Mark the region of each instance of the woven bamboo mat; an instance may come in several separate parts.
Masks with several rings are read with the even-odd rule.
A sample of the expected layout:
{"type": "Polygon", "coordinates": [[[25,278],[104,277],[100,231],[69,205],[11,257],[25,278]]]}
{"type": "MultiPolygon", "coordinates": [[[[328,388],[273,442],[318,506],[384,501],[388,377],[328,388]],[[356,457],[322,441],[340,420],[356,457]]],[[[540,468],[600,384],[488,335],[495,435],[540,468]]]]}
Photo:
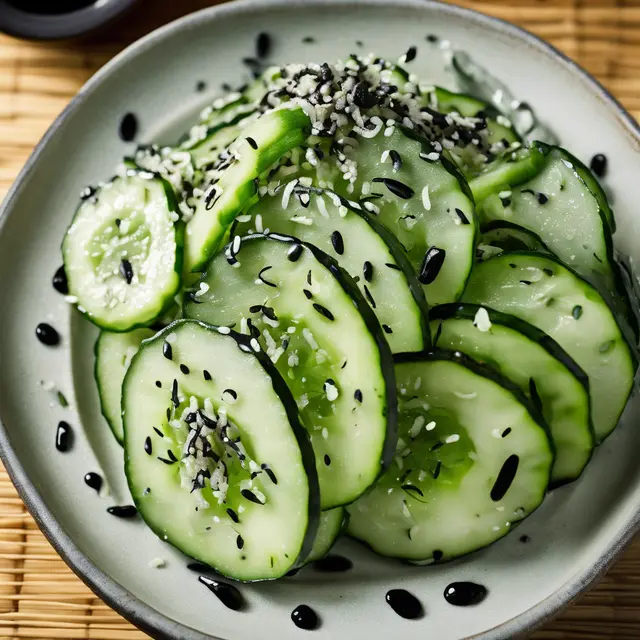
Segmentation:
{"type": "MultiPolygon", "coordinates": [[[[0,35],[0,197],[1,199],[46,128],[93,72],[129,43],[161,24],[214,2],[204,0],[146,0],[128,18],[105,33],[82,42],[58,44],[26,43],[0,35]]],[[[135,629],[96,597],[71,572],[46,541],[26,511],[5,472],[0,465],[0,638],[140,640],[148,637],[135,629]]],[[[519,24],[555,44],[597,76],[625,105],[640,120],[640,0],[496,0],[489,2],[458,0],[463,4],[519,24]]],[[[558,619],[533,635],[534,640],[640,640],[640,539],[636,540],[602,581],[558,619]]]]}

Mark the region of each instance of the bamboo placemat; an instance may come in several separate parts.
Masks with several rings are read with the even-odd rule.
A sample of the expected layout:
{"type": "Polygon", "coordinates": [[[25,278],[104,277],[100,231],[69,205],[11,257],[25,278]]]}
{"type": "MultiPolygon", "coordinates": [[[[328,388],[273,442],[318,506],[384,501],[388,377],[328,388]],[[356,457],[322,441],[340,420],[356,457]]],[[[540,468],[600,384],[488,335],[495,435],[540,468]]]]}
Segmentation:
{"type": "MultiPolygon", "coordinates": [[[[27,43],[0,35],[0,199],[4,195],[31,151],[53,119],[96,69],[134,40],[159,25],[214,2],[205,0],[145,0],[128,18],[101,35],[77,43],[27,43]]],[[[0,638],[139,640],[147,638],[94,596],[61,560],[40,533],[16,493],[4,469],[0,465],[0,638]]],[[[549,41],[582,64],[608,87],[636,117],[640,119],[640,0],[495,0],[491,2],[456,0],[460,3],[524,26],[549,41]]],[[[640,640],[640,539],[636,540],[600,584],[552,623],[534,634],[534,640],[640,640]]]]}

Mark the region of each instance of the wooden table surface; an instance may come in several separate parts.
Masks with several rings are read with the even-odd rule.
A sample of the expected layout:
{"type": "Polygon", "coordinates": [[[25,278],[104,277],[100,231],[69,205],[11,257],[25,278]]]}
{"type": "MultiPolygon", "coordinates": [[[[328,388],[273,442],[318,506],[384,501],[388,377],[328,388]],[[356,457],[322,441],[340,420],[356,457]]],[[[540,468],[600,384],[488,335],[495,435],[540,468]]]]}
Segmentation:
{"type": "MultiPolygon", "coordinates": [[[[29,43],[0,35],[0,194],[2,198],[42,134],[79,88],[97,69],[128,44],[159,25],[215,2],[204,0],[144,0],[129,16],[99,35],[71,43],[29,43]]],[[[146,638],[92,594],[61,561],[31,520],[4,470],[0,466],[0,638],[72,638],[102,640],[136,640],[146,638]]],[[[614,93],[637,119],[640,113],[640,0],[496,0],[489,2],[462,0],[456,2],[523,25],[563,50],[593,73],[614,93]]],[[[636,539],[602,581],[556,620],[532,635],[537,640],[640,640],[640,539],[636,539]]]]}

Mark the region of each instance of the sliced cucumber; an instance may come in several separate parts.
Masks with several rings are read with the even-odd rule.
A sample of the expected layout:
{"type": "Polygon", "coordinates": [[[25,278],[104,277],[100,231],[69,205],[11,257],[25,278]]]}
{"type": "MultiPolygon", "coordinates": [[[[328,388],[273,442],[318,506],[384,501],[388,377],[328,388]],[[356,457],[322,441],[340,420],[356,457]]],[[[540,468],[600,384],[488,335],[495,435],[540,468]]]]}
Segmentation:
{"type": "Polygon", "coordinates": [[[636,366],[635,360],[612,313],[596,289],[585,281],[553,256],[533,253],[504,253],[475,266],[462,301],[483,305],[518,317],[534,325],[554,339],[577,363],[589,377],[592,417],[597,440],[601,441],[614,429],[623,410],[632,387],[636,366]]]}
{"type": "Polygon", "coordinates": [[[313,453],[298,418],[295,403],[283,380],[264,353],[254,353],[246,338],[225,328],[221,334],[214,328],[191,321],[177,321],[140,347],[124,379],[122,400],[125,441],[125,468],[131,492],[140,515],[157,535],[190,556],[231,577],[242,581],[274,579],[301,565],[312,547],[319,515],[318,492],[313,453]]]}
{"type": "Polygon", "coordinates": [[[62,250],[70,294],[77,298],[78,308],[95,324],[105,329],[122,332],[151,323],[170,306],[179,287],[182,262],[183,227],[180,222],[172,189],[165,181],[148,173],[129,171],[126,176],[117,178],[105,185],[81,204],[64,238],[62,250]]]}
{"type": "Polygon", "coordinates": [[[314,542],[312,550],[306,561],[308,563],[314,562],[324,557],[330,551],[344,527],[346,520],[346,512],[343,507],[321,512],[316,538],[314,542]]]}
{"type": "Polygon", "coordinates": [[[544,156],[535,145],[530,147],[513,152],[508,152],[498,159],[492,162],[478,175],[469,180],[469,186],[475,201],[479,206],[488,196],[504,191],[508,191],[535,176],[539,171],[544,163],[544,156]]]}
{"type": "Polygon", "coordinates": [[[397,127],[390,137],[380,135],[372,139],[358,138],[358,147],[348,155],[356,161],[357,173],[356,189],[378,199],[371,200],[372,212],[379,212],[379,221],[394,233],[405,248],[419,280],[424,284],[427,301],[431,305],[454,301],[462,294],[473,262],[477,229],[473,203],[466,193],[466,183],[451,162],[426,159],[424,143],[410,137],[397,127]],[[393,150],[400,159],[400,164],[392,162],[393,150]]]}
{"type": "Polygon", "coordinates": [[[243,136],[230,147],[229,154],[218,167],[218,171],[197,205],[194,216],[187,225],[186,234],[185,270],[188,272],[202,270],[208,260],[218,248],[228,227],[256,192],[255,180],[286,152],[302,143],[307,136],[305,130],[310,120],[300,108],[290,109],[285,108],[264,114],[243,131],[243,136]]]}
{"type": "Polygon", "coordinates": [[[431,328],[437,339],[436,347],[462,352],[478,361],[494,368],[518,386],[532,402],[537,402],[549,428],[556,454],[551,476],[552,485],[556,486],[576,479],[589,461],[595,442],[590,416],[589,388],[587,376],[559,344],[534,326],[515,317],[476,305],[464,304],[450,304],[431,309],[431,328]]]}
{"type": "Polygon", "coordinates": [[[352,502],[370,486],[389,463],[395,446],[396,410],[391,353],[381,328],[355,283],[333,259],[318,249],[287,236],[271,234],[235,238],[225,251],[212,260],[197,292],[185,306],[185,315],[212,324],[232,326],[251,332],[254,347],[265,350],[287,382],[298,404],[304,424],[310,434],[316,457],[323,510],[352,502]]]}
{"type": "Polygon", "coordinates": [[[479,259],[483,260],[488,259],[502,252],[517,251],[536,251],[545,253],[549,253],[549,251],[542,241],[533,233],[517,225],[504,221],[496,221],[485,228],[481,234],[478,247],[479,259]]]}
{"type": "Polygon", "coordinates": [[[101,331],[95,345],[95,377],[99,394],[102,413],[110,427],[117,441],[122,444],[123,440],[123,428],[121,412],[121,401],[122,383],[132,358],[138,350],[142,341],[152,337],[155,332],[150,329],[141,328],[127,333],[114,333],[106,331],[101,331]]]}
{"type": "Polygon", "coordinates": [[[438,352],[428,355],[413,355],[398,359],[396,371],[399,406],[399,435],[397,455],[391,467],[372,491],[349,507],[348,533],[365,543],[380,554],[420,562],[448,560],[486,546],[508,533],[512,526],[536,509],[544,498],[553,459],[553,452],[541,417],[517,387],[493,371],[458,353],[438,352]]]}
{"type": "Polygon", "coordinates": [[[296,181],[293,191],[285,185],[275,196],[264,196],[232,230],[232,235],[244,235],[251,229],[261,230],[268,228],[272,232],[288,234],[313,245],[333,256],[354,279],[374,310],[393,352],[405,352],[420,351],[428,347],[427,307],[423,290],[415,275],[402,247],[395,237],[373,217],[364,213],[360,204],[341,197],[330,191],[305,186],[296,181]],[[283,197],[283,191],[291,195],[283,197]]]}

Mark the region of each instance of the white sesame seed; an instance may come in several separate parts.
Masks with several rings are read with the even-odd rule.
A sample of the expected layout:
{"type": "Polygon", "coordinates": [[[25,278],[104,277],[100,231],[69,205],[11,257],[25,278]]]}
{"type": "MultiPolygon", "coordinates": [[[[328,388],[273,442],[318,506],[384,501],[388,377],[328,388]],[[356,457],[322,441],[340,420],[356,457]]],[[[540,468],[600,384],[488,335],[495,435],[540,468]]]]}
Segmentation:
{"type": "Polygon", "coordinates": [[[435,421],[431,421],[425,426],[426,431],[431,431],[436,428],[436,423],[435,421]]]}
{"type": "Polygon", "coordinates": [[[491,329],[492,325],[489,315],[487,311],[484,307],[480,307],[477,311],[475,315],[473,323],[475,327],[477,327],[479,331],[483,332],[487,332],[491,329]]]}
{"type": "Polygon", "coordinates": [[[227,335],[230,334],[231,330],[229,327],[223,326],[221,326],[217,328],[219,334],[227,335]]]}
{"type": "Polygon", "coordinates": [[[422,200],[423,206],[425,210],[430,211],[431,209],[431,203],[429,195],[429,186],[425,185],[422,190],[422,200]]]}
{"type": "Polygon", "coordinates": [[[325,440],[328,439],[328,430],[325,426],[322,430],[322,436],[325,440]]]}
{"type": "Polygon", "coordinates": [[[448,444],[454,443],[460,440],[460,436],[457,434],[451,434],[453,435],[449,435],[445,440],[445,443],[448,444]]]}

